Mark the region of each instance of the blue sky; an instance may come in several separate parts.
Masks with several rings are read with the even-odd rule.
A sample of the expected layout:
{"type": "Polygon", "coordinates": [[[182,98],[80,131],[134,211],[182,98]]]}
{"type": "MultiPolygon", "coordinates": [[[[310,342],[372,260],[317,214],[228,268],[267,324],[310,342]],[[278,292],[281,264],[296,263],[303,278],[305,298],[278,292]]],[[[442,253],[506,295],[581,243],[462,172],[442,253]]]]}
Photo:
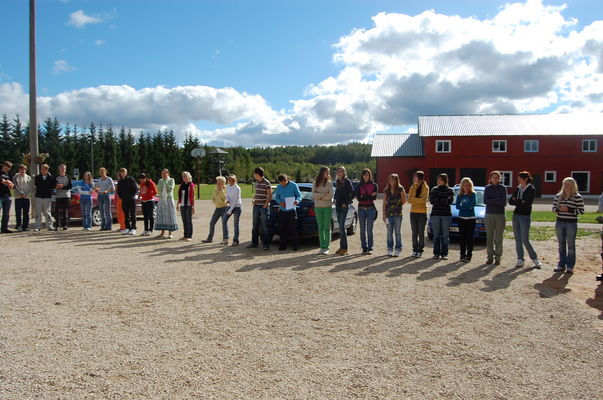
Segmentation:
{"type": "MultiPolygon", "coordinates": [[[[38,86],[41,114],[48,113],[70,123],[102,122],[149,130],[168,127],[197,134],[205,141],[226,144],[308,144],[320,139],[331,143],[368,139],[373,133],[411,127],[418,113],[599,111],[596,101],[583,102],[582,98],[597,99],[601,88],[591,91],[583,89],[594,74],[598,79],[597,55],[603,60],[603,51],[597,35],[603,14],[603,1],[591,0],[518,2],[516,11],[499,1],[453,1],[321,0],[290,1],[96,0],[38,0],[38,86]],[[510,88],[480,76],[480,67],[471,60],[489,58],[498,65],[510,63],[498,72],[509,81],[510,88]],[[511,24],[509,44],[522,26],[532,26],[529,37],[548,36],[534,41],[532,49],[518,44],[508,47],[498,30],[511,24]],[[552,79],[516,85],[512,73],[527,75],[539,68],[552,79]],[[554,50],[564,46],[572,35],[582,37],[573,45],[587,49],[578,54],[554,50]],[[449,62],[429,63],[449,55],[461,63],[455,71],[448,68],[449,62]],[[577,61],[591,56],[592,72],[575,68],[577,61]],[[567,78],[583,84],[566,94],[567,78]],[[443,101],[418,101],[425,94],[443,101]],[[432,50],[426,44],[435,34],[438,38],[432,50]],[[117,97],[118,110],[106,103],[117,97]],[[441,43],[453,41],[458,34],[460,46],[441,43]],[[551,45],[548,53],[542,50],[542,42],[551,45]],[[517,66],[504,55],[521,60],[517,66]],[[506,6],[508,15],[497,19],[506,6]],[[391,16],[375,20],[375,15],[391,16]],[[409,43],[416,48],[407,53],[409,43]]],[[[4,0],[0,29],[4,50],[0,63],[0,112],[25,114],[21,99],[27,91],[27,0],[4,0]]]]}

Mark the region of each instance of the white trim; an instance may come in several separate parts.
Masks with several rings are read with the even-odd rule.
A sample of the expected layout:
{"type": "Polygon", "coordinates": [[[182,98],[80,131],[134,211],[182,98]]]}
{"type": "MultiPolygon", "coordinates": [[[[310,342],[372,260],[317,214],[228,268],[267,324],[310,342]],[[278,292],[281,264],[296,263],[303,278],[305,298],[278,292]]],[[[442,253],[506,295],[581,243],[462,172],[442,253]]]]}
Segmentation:
{"type": "Polygon", "coordinates": [[[581,148],[582,152],[597,152],[597,139],[583,139],[581,143],[581,148]],[[594,150],[584,150],[584,146],[585,142],[594,142],[594,150]]]}
{"type": "Polygon", "coordinates": [[[500,171],[501,175],[501,181],[500,183],[504,185],[508,188],[513,187],[513,172],[511,171],[500,171]],[[504,174],[509,174],[509,181],[507,186],[505,183],[504,174]]]}
{"type": "MultiPolygon", "coordinates": [[[[435,145],[435,153],[451,153],[451,140],[436,140],[435,145]],[[438,151],[438,144],[440,143],[447,143],[448,145],[448,151],[438,151]]],[[[444,147],[443,145],[442,147],[444,147]]]]}
{"type": "Polygon", "coordinates": [[[587,190],[585,191],[580,191],[582,194],[582,192],[586,193],[590,193],[591,173],[590,171],[571,171],[570,175],[573,179],[573,174],[576,173],[583,173],[587,174],[587,190]]]}
{"type": "Polygon", "coordinates": [[[544,171],[544,182],[547,183],[556,183],[557,181],[557,171],[544,171]],[[548,180],[547,177],[548,172],[553,174],[553,178],[552,180],[548,180]]]}
{"type": "MultiPolygon", "coordinates": [[[[537,139],[527,139],[525,140],[524,141],[524,152],[529,153],[539,152],[539,140],[537,139]],[[536,145],[536,149],[534,150],[526,150],[526,144],[529,143],[535,143],[536,145]]],[[[532,146],[529,147],[532,148],[532,146]]]]}
{"type": "Polygon", "coordinates": [[[506,153],[507,151],[508,145],[507,140],[499,139],[494,139],[491,144],[492,146],[492,152],[495,153],[506,153]],[[495,150],[494,145],[495,141],[499,143],[499,150],[495,150]],[[503,143],[504,143],[504,150],[500,150],[500,144],[503,143]]]}

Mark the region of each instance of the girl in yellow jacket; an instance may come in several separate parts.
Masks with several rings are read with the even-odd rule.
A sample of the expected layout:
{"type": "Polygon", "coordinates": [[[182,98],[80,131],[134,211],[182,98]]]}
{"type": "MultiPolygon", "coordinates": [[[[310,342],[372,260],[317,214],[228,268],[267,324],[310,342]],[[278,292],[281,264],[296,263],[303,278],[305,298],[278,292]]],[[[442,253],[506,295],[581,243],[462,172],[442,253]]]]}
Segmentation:
{"type": "Polygon", "coordinates": [[[427,201],[429,193],[429,188],[424,179],[424,171],[416,171],[413,176],[413,184],[409,190],[408,199],[411,206],[410,215],[411,231],[413,250],[412,256],[418,258],[422,256],[425,238],[424,237],[425,228],[427,220],[427,201]]]}

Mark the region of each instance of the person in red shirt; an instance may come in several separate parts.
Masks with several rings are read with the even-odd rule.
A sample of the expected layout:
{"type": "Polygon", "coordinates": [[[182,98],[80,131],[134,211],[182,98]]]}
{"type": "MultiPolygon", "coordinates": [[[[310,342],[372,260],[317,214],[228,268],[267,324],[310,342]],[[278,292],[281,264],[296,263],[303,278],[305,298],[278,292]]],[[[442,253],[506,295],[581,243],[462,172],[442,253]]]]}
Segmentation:
{"type": "Polygon", "coordinates": [[[151,236],[154,226],[155,204],[154,198],[158,192],[155,184],[151,179],[147,177],[145,173],[141,173],[138,177],[140,188],[140,202],[141,202],[144,220],[144,230],[141,236],[151,236]]]}

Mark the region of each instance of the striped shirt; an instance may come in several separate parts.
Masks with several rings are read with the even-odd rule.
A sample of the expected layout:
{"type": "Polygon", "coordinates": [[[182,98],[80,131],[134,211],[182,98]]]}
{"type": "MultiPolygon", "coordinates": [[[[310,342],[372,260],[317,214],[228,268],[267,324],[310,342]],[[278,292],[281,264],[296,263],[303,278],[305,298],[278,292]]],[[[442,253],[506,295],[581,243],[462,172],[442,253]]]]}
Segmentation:
{"type": "Polygon", "coordinates": [[[553,207],[553,212],[557,213],[557,222],[578,222],[578,214],[583,214],[585,211],[584,204],[584,200],[580,194],[576,194],[566,199],[560,199],[559,194],[555,196],[553,207]],[[560,211],[560,208],[564,206],[567,207],[567,211],[560,211]]]}
{"type": "Polygon", "coordinates": [[[266,202],[268,198],[268,192],[271,191],[271,186],[270,181],[263,177],[263,180],[256,183],[255,189],[255,193],[253,197],[253,205],[261,205],[263,206],[266,202]]]}

